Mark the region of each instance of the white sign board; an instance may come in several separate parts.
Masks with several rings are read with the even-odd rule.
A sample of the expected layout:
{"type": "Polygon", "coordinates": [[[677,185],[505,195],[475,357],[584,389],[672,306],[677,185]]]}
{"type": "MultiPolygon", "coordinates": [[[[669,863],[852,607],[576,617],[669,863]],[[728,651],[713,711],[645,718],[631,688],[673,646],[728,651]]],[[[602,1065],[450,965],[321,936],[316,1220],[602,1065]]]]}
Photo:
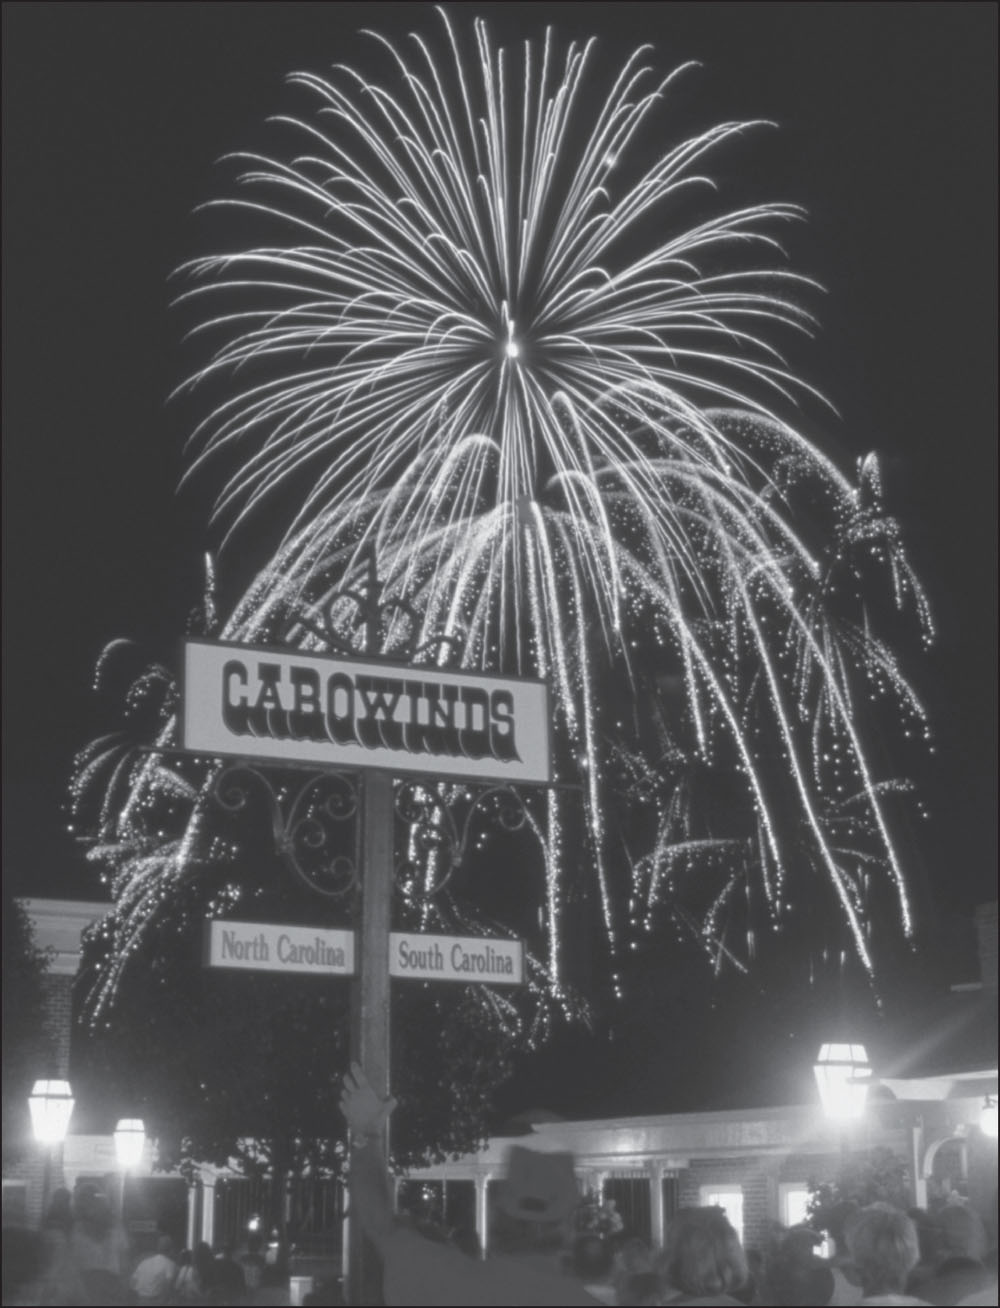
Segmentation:
{"type": "Polygon", "coordinates": [[[198,640],[185,641],[182,705],[182,748],[198,753],[352,769],[375,768],[397,774],[416,774],[511,783],[551,781],[548,693],[546,683],[425,667],[400,665],[198,640]]]}
{"type": "Polygon", "coordinates": [[[352,975],[355,970],[354,932],[344,930],[222,920],[212,920],[207,935],[206,963],[211,967],[322,975],[352,975]]]}
{"type": "Polygon", "coordinates": [[[391,976],[398,977],[496,985],[509,984],[518,985],[524,982],[523,943],[517,940],[456,937],[391,932],[390,937],[389,972],[391,976]]]}
{"type": "MultiPolygon", "coordinates": [[[[321,975],[352,975],[355,970],[355,934],[347,930],[221,920],[210,921],[206,935],[206,962],[211,967],[321,975]]],[[[391,977],[451,981],[468,984],[517,985],[524,983],[524,949],[521,940],[445,936],[390,932],[389,973],[391,977]]]]}

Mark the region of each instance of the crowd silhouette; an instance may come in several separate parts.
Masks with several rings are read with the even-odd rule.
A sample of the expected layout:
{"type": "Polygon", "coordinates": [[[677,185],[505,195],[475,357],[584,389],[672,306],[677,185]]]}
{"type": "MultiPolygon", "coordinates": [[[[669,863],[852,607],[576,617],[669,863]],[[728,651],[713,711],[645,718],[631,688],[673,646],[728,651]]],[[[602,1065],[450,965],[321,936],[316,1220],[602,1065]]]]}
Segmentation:
{"type": "MultiPolygon", "coordinates": [[[[884,1204],[840,1205],[829,1225],[826,1254],[823,1233],[806,1226],[772,1226],[763,1248],[745,1249],[722,1207],[683,1207],[668,1220],[662,1247],[655,1247],[629,1230],[613,1206],[579,1198],[572,1154],[511,1146],[485,1258],[475,1232],[463,1226],[451,1229],[440,1220],[394,1213],[382,1143],[394,1101],[377,1097],[356,1064],[346,1079],[341,1104],[353,1139],[350,1207],[381,1254],[386,1305],[675,1305],[797,1305],[997,1305],[997,1251],[977,1213],[957,1196],[933,1212],[884,1204]]],[[[107,1198],[95,1185],[83,1184],[74,1192],[56,1190],[38,1229],[4,1228],[2,1253],[3,1305],[231,1305],[290,1302],[287,1287],[277,1292],[255,1232],[240,1251],[201,1244],[177,1252],[169,1235],[160,1232],[154,1249],[135,1256],[107,1198]]],[[[332,1278],[306,1293],[303,1304],[345,1304],[345,1285],[332,1278]]]]}

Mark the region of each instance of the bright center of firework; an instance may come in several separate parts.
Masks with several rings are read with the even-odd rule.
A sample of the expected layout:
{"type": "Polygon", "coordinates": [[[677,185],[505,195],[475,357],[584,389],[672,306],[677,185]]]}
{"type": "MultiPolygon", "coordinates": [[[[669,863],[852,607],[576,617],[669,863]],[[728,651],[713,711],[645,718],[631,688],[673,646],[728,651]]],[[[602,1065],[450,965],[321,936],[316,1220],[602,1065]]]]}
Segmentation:
{"type": "Polygon", "coordinates": [[[502,314],[506,331],[505,354],[508,359],[517,359],[520,354],[520,348],[515,336],[515,321],[508,314],[508,305],[505,301],[502,307],[502,314]]]}

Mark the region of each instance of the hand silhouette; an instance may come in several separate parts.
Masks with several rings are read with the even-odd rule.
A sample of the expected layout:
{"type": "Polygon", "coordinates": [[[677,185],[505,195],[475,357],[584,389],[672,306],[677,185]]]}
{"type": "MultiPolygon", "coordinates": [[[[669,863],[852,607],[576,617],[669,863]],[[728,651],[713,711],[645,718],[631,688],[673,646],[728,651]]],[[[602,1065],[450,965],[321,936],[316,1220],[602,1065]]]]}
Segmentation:
{"type": "Polygon", "coordinates": [[[340,1101],[340,1106],[353,1137],[381,1136],[389,1116],[397,1105],[396,1099],[390,1096],[384,1100],[377,1095],[360,1065],[355,1062],[345,1076],[340,1101]]]}

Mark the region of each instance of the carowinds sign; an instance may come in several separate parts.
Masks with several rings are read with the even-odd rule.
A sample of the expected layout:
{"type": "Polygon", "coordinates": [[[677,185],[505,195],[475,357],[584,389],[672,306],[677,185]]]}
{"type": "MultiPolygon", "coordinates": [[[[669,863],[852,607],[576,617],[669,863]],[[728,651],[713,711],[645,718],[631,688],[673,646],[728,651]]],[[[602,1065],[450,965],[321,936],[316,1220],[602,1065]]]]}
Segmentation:
{"type": "Polygon", "coordinates": [[[282,763],[360,769],[510,783],[549,783],[551,779],[548,689],[544,682],[446,670],[198,640],[185,641],[180,743],[185,750],[225,757],[250,757],[282,763]]]}

